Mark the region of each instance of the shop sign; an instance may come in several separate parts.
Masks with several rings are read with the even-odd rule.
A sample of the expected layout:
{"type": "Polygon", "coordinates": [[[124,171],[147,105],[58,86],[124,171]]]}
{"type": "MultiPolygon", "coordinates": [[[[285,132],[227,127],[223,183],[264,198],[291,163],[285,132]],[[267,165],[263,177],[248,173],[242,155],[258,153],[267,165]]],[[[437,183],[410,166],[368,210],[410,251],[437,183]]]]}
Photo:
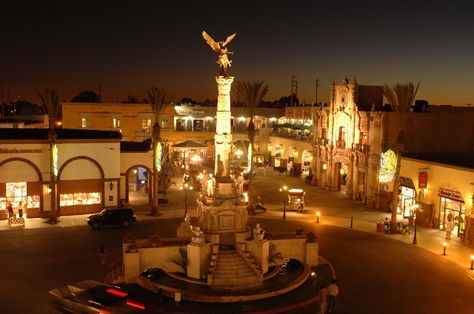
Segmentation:
{"type": "Polygon", "coordinates": [[[28,153],[40,153],[43,151],[40,149],[0,149],[0,154],[11,154],[28,153]]]}
{"type": "Polygon", "coordinates": [[[422,189],[427,188],[428,182],[428,173],[426,172],[420,172],[418,178],[418,188],[422,189]]]}
{"type": "Polygon", "coordinates": [[[464,200],[461,193],[458,191],[450,189],[444,188],[440,188],[439,192],[439,196],[442,197],[450,199],[457,202],[464,203],[464,200]]]}

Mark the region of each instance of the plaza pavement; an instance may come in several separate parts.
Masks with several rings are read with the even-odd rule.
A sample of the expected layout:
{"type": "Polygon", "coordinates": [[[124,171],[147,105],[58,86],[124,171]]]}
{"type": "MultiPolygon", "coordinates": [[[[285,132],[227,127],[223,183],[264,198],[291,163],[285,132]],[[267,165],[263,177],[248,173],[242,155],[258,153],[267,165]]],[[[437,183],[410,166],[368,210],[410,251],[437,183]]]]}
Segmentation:
{"type": "MultiPolygon", "coordinates": [[[[316,212],[320,212],[319,224],[328,225],[344,228],[351,228],[351,216],[352,218],[352,229],[374,234],[412,245],[413,234],[388,234],[376,231],[377,222],[384,221],[385,217],[390,218],[390,213],[369,209],[360,202],[349,200],[340,192],[328,192],[306,183],[302,178],[291,177],[287,174],[281,174],[268,168],[264,174],[263,169],[257,169],[256,175],[254,179],[256,193],[262,197],[264,203],[268,210],[263,214],[258,214],[258,218],[269,219],[282,219],[284,195],[279,192],[279,188],[285,185],[289,188],[301,188],[305,190],[305,213],[301,214],[287,209],[286,214],[286,219],[312,223],[316,223],[316,212]]],[[[443,255],[443,243],[445,239],[445,231],[424,228],[417,226],[417,246],[432,253],[434,258],[441,258],[447,261],[452,262],[474,280],[474,270],[470,269],[470,256],[474,253],[474,249],[462,244],[459,238],[453,234],[449,240],[445,255],[443,255]]],[[[184,217],[184,201],[183,192],[178,189],[180,183],[177,177],[177,184],[171,187],[168,194],[169,205],[160,205],[159,216],[154,217],[149,215],[150,206],[135,206],[138,221],[171,218],[184,217]]],[[[59,223],[55,225],[48,224],[44,218],[25,218],[25,228],[63,228],[75,226],[86,225],[87,215],[76,215],[59,217],[59,223]]],[[[197,198],[197,192],[193,191],[188,194],[188,210],[191,216],[196,216],[196,204],[193,200],[197,198]]],[[[15,229],[10,227],[7,220],[2,220],[0,224],[0,232],[15,229]]]]}

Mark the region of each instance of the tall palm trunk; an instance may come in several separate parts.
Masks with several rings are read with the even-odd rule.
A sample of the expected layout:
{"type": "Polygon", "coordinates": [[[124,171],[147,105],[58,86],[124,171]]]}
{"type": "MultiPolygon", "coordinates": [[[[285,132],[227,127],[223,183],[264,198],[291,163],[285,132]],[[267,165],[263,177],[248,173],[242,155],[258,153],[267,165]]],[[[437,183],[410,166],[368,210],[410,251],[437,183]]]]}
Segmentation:
{"type": "Polygon", "coordinates": [[[50,187],[51,191],[50,195],[51,197],[50,204],[50,208],[49,223],[54,224],[58,223],[57,222],[57,181],[55,169],[55,157],[56,135],[55,123],[54,119],[49,119],[50,128],[48,133],[48,137],[50,149],[50,187]]]}
{"type": "Polygon", "coordinates": [[[254,149],[255,131],[255,126],[253,120],[253,116],[252,116],[249,123],[248,127],[248,131],[249,143],[250,148],[248,152],[250,155],[249,161],[250,161],[249,169],[248,190],[248,203],[249,205],[253,205],[254,194],[253,187],[253,176],[254,168],[253,153],[254,149]]]}
{"type": "Polygon", "coordinates": [[[394,177],[394,181],[392,198],[391,213],[391,232],[394,233],[397,229],[397,217],[399,198],[400,179],[401,161],[401,152],[400,148],[396,148],[396,163],[397,161],[394,177]]]}
{"type": "Polygon", "coordinates": [[[158,215],[159,197],[159,170],[157,167],[157,159],[162,157],[157,155],[157,149],[160,141],[160,137],[161,129],[159,123],[155,120],[153,127],[153,171],[152,175],[153,179],[152,186],[152,215],[154,216],[158,215]]]}
{"type": "Polygon", "coordinates": [[[254,147],[255,131],[254,116],[255,110],[259,105],[268,91],[268,85],[263,86],[263,81],[254,83],[246,82],[237,82],[236,86],[238,99],[247,106],[248,114],[250,119],[248,127],[248,136],[250,144],[250,148],[248,154],[251,154],[249,161],[249,172],[248,195],[248,203],[249,207],[253,205],[253,183],[252,185],[254,164],[253,159],[253,151],[254,147]]]}
{"type": "Polygon", "coordinates": [[[395,148],[397,161],[394,177],[394,182],[392,198],[391,213],[391,233],[397,233],[397,218],[399,198],[400,178],[401,162],[401,158],[404,151],[404,147],[405,141],[404,136],[405,118],[405,114],[410,111],[411,106],[413,103],[417,93],[420,83],[420,81],[415,89],[413,83],[401,84],[396,84],[393,88],[386,85],[384,87],[384,95],[391,105],[393,111],[398,113],[398,131],[395,148]]]}
{"type": "Polygon", "coordinates": [[[162,170],[157,167],[161,167],[161,153],[159,157],[157,154],[157,149],[160,144],[161,140],[161,128],[159,122],[160,116],[165,110],[170,100],[167,96],[165,90],[160,88],[152,87],[148,92],[148,97],[152,110],[154,114],[154,121],[152,137],[153,144],[152,147],[153,151],[152,156],[152,166],[153,170],[152,175],[152,204],[151,215],[155,216],[158,215],[159,197],[159,186],[158,188],[160,170],[162,170]]]}
{"type": "Polygon", "coordinates": [[[50,205],[50,213],[49,222],[53,224],[57,223],[58,212],[57,195],[57,175],[55,167],[56,167],[57,160],[55,160],[56,138],[57,138],[56,129],[56,118],[58,115],[60,107],[59,96],[55,90],[46,89],[42,92],[37,91],[41,100],[41,104],[44,111],[48,116],[49,130],[48,134],[48,138],[50,149],[50,187],[51,191],[50,196],[51,196],[50,205]]]}

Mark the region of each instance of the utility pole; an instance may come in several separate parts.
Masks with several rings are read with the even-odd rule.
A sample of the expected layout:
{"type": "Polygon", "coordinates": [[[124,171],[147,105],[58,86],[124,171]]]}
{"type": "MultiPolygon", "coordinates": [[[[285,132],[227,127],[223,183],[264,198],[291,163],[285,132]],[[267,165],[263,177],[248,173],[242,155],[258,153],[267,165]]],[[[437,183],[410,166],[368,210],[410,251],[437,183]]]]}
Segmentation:
{"type": "Polygon", "coordinates": [[[0,117],[4,118],[4,83],[2,79],[0,82],[0,85],[1,83],[0,88],[1,105],[2,106],[1,108],[0,117]]]}
{"type": "Polygon", "coordinates": [[[317,107],[318,103],[318,90],[319,84],[319,80],[317,77],[315,84],[315,104],[317,107]]]}
{"type": "Polygon", "coordinates": [[[98,90],[98,94],[99,102],[100,103],[102,99],[101,98],[101,92],[102,88],[101,87],[101,83],[99,82],[98,90]]]}
{"type": "Polygon", "coordinates": [[[296,76],[292,76],[291,79],[291,88],[290,103],[290,107],[293,107],[294,103],[294,97],[297,96],[298,83],[296,79],[296,76]]]}

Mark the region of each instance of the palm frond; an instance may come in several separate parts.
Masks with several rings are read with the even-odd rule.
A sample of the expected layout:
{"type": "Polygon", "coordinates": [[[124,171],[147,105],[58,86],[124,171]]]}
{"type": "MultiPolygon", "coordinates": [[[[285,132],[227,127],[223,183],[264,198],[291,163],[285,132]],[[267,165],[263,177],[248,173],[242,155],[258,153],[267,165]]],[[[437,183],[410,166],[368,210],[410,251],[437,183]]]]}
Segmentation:
{"type": "Polygon", "coordinates": [[[171,100],[170,96],[169,98],[166,92],[163,88],[152,87],[148,92],[147,90],[148,99],[154,114],[155,122],[158,121],[160,115],[165,111],[171,100]]]}

